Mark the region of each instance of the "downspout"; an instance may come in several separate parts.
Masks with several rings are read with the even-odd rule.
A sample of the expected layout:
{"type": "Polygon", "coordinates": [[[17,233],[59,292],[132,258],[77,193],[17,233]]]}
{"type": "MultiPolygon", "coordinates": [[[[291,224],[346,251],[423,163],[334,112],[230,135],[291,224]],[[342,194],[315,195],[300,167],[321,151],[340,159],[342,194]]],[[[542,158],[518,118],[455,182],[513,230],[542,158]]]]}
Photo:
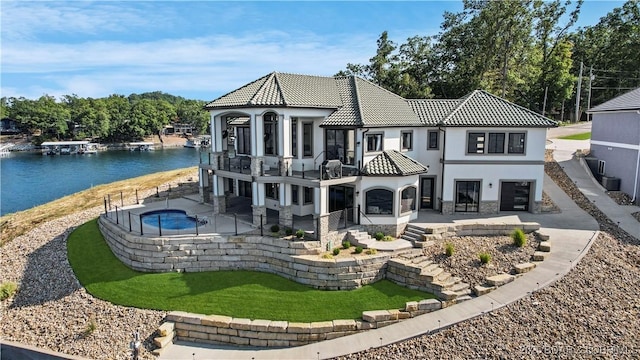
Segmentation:
{"type": "MultiPolygon", "coordinates": [[[[361,160],[359,165],[362,167],[364,166],[364,149],[366,145],[365,144],[365,134],[371,129],[367,128],[361,132],[361,145],[360,149],[361,153],[361,160]]],[[[359,171],[361,170],[360,168],[359,171]]]]}
{"type": "Polygon", "coordinates": [[[443,133],[442,148],[441,168],[440,195],[440,212],[442,215],[443,211],[443,205],[444,183],[445,160],[446,138],[446,131],[447,130],[443,129],[441,122],[438,126],[439,133],[441,132],[443,133]]]}
{"type": "MultiPolygon", "coordinates": [[[[640,166],[640,125],[639,123],[638,130],[638,140],[639,138],[637,153],[636,170],[635,174],[634,187],[634,191],[632,199],[632,203],[635,203],[637,199],[637,194],[640,166]]],[[[640,122],[640,110],[636,111],[636,113],[638,116],[640,122]]]]}

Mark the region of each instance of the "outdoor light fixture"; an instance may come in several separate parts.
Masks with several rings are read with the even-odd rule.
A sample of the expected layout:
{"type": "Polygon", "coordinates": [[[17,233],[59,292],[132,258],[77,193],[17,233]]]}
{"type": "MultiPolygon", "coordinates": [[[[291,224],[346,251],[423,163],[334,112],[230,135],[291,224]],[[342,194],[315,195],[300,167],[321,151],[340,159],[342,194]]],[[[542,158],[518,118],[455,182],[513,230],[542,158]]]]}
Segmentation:
{"type": "Polygon", "coordinates": [[[492,183],[489,183],[489,188],[492,188],[492,183]]]}

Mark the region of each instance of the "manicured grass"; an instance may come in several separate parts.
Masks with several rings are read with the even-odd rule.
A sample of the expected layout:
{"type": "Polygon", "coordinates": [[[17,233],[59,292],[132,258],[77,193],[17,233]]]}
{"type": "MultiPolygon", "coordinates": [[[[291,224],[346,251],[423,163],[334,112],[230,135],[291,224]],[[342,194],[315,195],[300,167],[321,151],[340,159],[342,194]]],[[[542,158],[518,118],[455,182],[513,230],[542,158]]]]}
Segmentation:
{"type": "Polygon", "coordinates": [[[280,320],[303,322],[361,318],[361,311],[402,308],[406,302],[435,297],[431,294],[404,288],[386,280],[351,291],[324,291],[311,288],[272,274],[249,271],[229,271],[190,273],[143,273],[134,271],[124,265],[113,255],[98,228],[96,220],[92,220],[75,230],[68,238],[68,257],[75,274],[88,292],[97,297],[120,305],[159,310],[178,310],[206,314],[217,314],[242,318],[280,320]]]}
{"type": "Polygon", "coordinates": [[[561,137],[560,138],[560,139],[573,140],[587,140],[591,138],[591,132],[586,132],[584,133],[575,134],[561,137]]]}

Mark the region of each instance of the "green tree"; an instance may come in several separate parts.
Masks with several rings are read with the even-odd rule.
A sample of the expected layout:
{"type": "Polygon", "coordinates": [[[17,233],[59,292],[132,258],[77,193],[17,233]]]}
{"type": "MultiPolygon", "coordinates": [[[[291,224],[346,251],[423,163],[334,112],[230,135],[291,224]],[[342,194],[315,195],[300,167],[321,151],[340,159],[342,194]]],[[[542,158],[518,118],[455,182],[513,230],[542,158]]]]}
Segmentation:
{"type": "Polygon", "coordinates": [[[210,119],[209,114],[206,110],[203,109],[205,102],[198,100],[183,100],[176,105],[176,112],[177,118],[179,122],[192,125],[196,132],[200,134],[207,133],[210,119]]]}

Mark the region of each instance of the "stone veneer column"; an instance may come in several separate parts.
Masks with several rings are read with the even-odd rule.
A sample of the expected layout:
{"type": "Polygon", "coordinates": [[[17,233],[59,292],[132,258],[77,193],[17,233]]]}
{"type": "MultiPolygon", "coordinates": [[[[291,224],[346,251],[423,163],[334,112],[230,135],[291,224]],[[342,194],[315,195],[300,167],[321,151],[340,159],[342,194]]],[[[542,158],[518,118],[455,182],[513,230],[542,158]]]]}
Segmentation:
{"type": "Polygon", "coordinates": [[[535,201],[533,204],[533,209],[532,207],[531,212],[537,214],[541,212],[542,210],[542,205],[543,205],[542,201],[535,201]]]}
{"type": "MultiPolygon", "coordinates": [[[[321,249],[325,250],[329,250],[326,245],[330,243],[330,241],[327,235],[329,234],[329,216],[323,216],[319,218],[319,229],[314,229],[317,233],[317,240],[320,241],[321,249]]],[[[317,223],[316,219],[313,221],[317,223]]]]}
{"type": "Polygon", "coordinates": [[[263,222],[266,224],[267,218],[266,220],[267,215],[266,206],[252,205],[253,221],[253,225],[256,226],[260,227],[261,225],[261,214],[263,218],[263,222]]]}
{"type": "Polygon", "coordinates": [[[443,201],[442,204],[442,210],[441,208],[442,214],[450,215],[454,213],[454,206],[453,202],[449,201],[443,201]]]}
{"type": "Polygon", "coordinates": [[[479,213],[482,214],[497,214],[498,212],[498,202],[496,201],[481,201],[480,204],[479,213]]]}
{"type": "Polygon", "coordinates": [[[264,162],[264,157],[253,157],[251,163],[251,175],[255,177],[257,177],[262,176],[262,166],[264,162]]]}
{"type": "Polygon", "coordinates": [[[213,201],[214,213],[217,214],[226,213],[226,196],[222,195],[218,196],[213,196],[213,201]]]}
{"type": "Polygon", "coordinates": [[[284,226],[287,227],[292,228],[293,222],[292,206],[288,205],[289,206],[281,206],[279,212],[279,223],[284,226]]]}

